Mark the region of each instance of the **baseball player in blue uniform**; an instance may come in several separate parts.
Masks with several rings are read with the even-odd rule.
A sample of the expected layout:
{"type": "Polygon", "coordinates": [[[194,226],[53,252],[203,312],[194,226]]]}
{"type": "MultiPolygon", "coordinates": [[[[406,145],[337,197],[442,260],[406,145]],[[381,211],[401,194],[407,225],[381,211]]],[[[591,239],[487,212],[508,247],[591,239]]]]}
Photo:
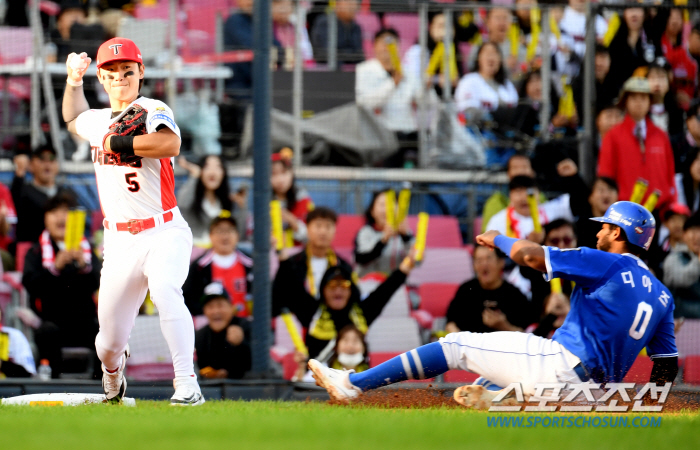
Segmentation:
{"type": "MultiPolygon", "coordinates": [[[[674,302],[666,287],[656,279],[639,256],[649,249],[655,230],[655,219],[645,208],[632,202],[621,201],[610,206],[604,216],[590,219],[602,223],[596,250],[585,248],[562,250],[504,236],[495,231],[489,231],[477,237],[478,244],[500,249],[520,265],[532,267],[544,273],[547,280],[557,277],[576,282],[571,298],[571,309],[564,323],[550,339],[519,332],[472,333],[468,332],[451,333],[437,342],[425,345],[400,355],[376,367],[361,373],[331,369],[315,360],[309,360],[309,366],[318,384],[327,389],[333,399],[346,403],[368,390],[405,380],[431,378],[452,369],[461,369],[479,374],[494,385],[505,387],[513,383],[520,383],[525,396],[534,395],[536,383],[582,383],[590,380],[596,383],[620,382],[645,346],[654,363],[650,381],[659,384],[673,381],[678,371],[673,316],[674,302]]],[[[487,408],[499,392],[488,390],[480,383],[455,389],[454,398],[459,404],[487,408]]]]}

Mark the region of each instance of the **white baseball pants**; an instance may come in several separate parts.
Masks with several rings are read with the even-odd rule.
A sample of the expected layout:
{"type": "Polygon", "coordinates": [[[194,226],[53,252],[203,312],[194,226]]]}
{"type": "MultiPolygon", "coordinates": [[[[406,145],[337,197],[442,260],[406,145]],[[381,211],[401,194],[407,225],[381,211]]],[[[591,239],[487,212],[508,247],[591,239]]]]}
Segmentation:
{"type": "Polygon", "coordinates": [[[573,368],[581,361],[557,342],[527,333],[513,332],[473,333],[469,332],[450,333],[439,340],[450,369],[466,370],[478,374],[504,389],[511,383],[521,383],[524,395],[534,395],[536,383],[580,383],[581,381],[573,368]]]}
{"type": "Polygon", "coordinates": [[[98,300],[98,317],[100,329],[96,339],[96,348],[98,356],[108,371],[119,367],[139,310],[149,289],[151,298],[159,313],[162,332],[171,352],[176,377],[194,375],[193,359],[194,349],[194,328],[192,318],[185,304],[181,288],[188,274],[192,243],[192,232],[176,207],[173,220],[158,227],[146,230],[134,235],[128,232],[104,229],[104,258],[98,300]]]}

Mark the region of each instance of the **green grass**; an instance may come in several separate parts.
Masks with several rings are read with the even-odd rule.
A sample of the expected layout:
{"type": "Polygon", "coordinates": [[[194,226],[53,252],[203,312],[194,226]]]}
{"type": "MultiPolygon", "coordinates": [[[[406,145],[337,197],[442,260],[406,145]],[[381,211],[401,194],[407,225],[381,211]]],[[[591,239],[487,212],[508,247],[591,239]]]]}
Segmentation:
{"type": "Polygon", "coordinates": [[[102,405],[71,407],[34,407],[0,406],[0,447],[11,449],[80,449],[91,448],[125,450],[148,449],[181,449],[190,448],[255,450],[284,448],[309,450],[364,449],[440,449],[459,448],[502,449],[508,448],[529,449],[555,448],[563,450],[586,449],[697,449],[700,441],[700,416],[696,411],[662,415],[662,422],[659,428],[488,428],[487,417],[497,416],[491,413],[447,408],[419,409],[388,409],[364,407],[343,407],[316,403],[259,401],[255,402],[211,401],[198,408],[174,408],[163,402],[138,401],[136,408],[102,405]]]}

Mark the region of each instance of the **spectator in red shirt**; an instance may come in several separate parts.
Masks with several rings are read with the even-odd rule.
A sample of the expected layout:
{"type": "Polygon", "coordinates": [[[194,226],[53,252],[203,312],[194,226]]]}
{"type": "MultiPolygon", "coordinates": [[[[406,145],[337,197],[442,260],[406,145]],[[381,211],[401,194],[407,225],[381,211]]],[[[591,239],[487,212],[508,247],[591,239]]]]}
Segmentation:
{"type": "Polygon", "coordinates": [[[621,123],[612,128],[603,140],[598,161],[598,176],[615,179],[619,187],[619,200],[629,200],[636,182],[640,177],[648,182],[647,196],[657,189],[661,192],[657,207],[661,208],[676,201],[674,157],[668,135],[656,126],[648,116],[651,100],[651,92],[648,81],[640,77],[632,77],[625,82],[621,95],[620,105],[626,112],[625,117],[621,123]]]}
{"type": "Polygon", "coordinates": [[[213,282],[218,282],[223,286],[230,301],[234,307],[234,313],[239,317],[248,317],[251,312],[248,307],[247,301],[252,293],[252,271],[253,261],[248,256],[237,250],[239,239],[238,229],[236,220],[229,214],[223,214],[211,222],[209,229],[209,237],[212,244],[212,248],[191,264],[188,276],[182,288],[186,304],[192,315],[202,315],[203,311],[200,300],[204,294],[205,288],[213,282]]]}
{"type": "MultiPolygon", "coordinates": [[[[13,229],[17,222],[17,214],[10,190],[3,184],[0,184],[0,251],[2,251],[2,255],[3,263],[8,256],[11,260],[11,256],[8,252],[8,249],[13,240],[13,229]]],[[[4,270],[11,270],[11,268],[7,268],[4,270]]]]}

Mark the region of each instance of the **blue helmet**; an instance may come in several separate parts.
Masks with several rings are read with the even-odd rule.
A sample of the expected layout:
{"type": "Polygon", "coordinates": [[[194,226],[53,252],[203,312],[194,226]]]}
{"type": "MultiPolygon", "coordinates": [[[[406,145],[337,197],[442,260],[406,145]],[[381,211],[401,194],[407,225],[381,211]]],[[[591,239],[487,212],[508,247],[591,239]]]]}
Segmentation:
{"type": "Polygon", "coordinates": [[[648,250],[655,232],[656,224],[655,220],[652,214],[640,204],[628,201],[618,201],[610,206],[603,217],[590,218],[590,220],[605,223],[617,225],[624,230],[629,243],[648,250]]]}

